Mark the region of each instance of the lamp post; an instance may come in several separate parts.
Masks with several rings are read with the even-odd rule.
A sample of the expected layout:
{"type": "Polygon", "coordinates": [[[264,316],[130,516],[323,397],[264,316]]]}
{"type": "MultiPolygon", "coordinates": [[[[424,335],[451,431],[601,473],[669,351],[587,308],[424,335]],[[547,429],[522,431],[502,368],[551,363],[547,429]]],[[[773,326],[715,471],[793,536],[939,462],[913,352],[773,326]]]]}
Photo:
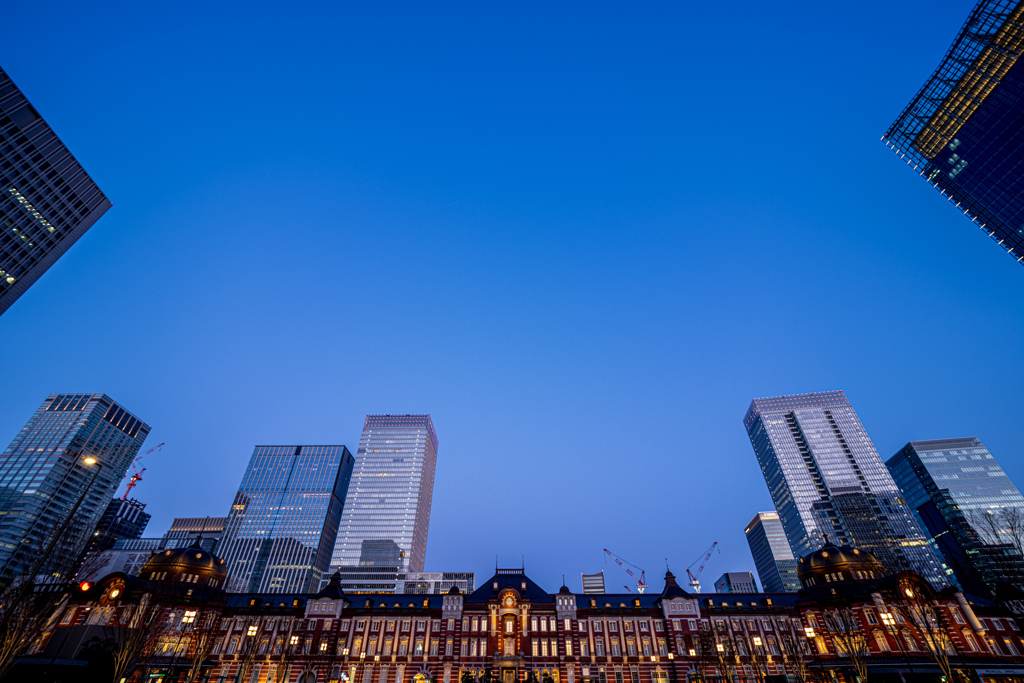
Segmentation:
{"type": "Polygon", "coordinates": [[[909,672],[913,675],[913,669],[908,657],[903,647],[901,638],[897,628],[895,625],[895,619],[892,614],[893,613],[886,611],[888,612],[880,612],[880,616],[883,623],[889,630],[890,628],[902,655],[908,667],[909,672]]]}
{"type": "Polygon", "coordinates": [[[42,564],[52,552],[56,544],[66,531],[72,519],[84,500],[88,492],[102,468],[103,464],[98,462],[96,458],[92,456],[87,456],[81,459],[84,464],[91,467],[96,466],[92,476],[74,505],[66,517],[61,526],[51,540],[46,549],[37,562],[32,572],[29,576],[31,577],[36,575],[40,569],[42,564]]]}
{"type": "Polygon", "coordinates": [[[821,676],[821,669],[818,657],[818,650],[815,638],[816,636],[813,626],[807,625],[804,630],[810,648],[814,657],[815,666],[818,670],[819,676],[821,676]]]}
{"type": "Polygon", "coordinates": [[[752,638],[753,647],[752,660],[755,662],[763,681],[767,673],[767,664],[764,658],[763,645],[763,641],[761,637],[755,634],[752,638]]]}
{"type": "Polygon", "coordinates": [[[82,503],[103,465],[94,456],[86,456],[80,460],[89,467],[96,466],[91,478],[84,488],[81,494],[61,525],[51,539],[43,553],[39,557],[16,596],[7,607],[0,625],[0,633],[5,632],[16,606],[24,600],[43,564],[49,557],[57,543],[66,531],[72,519],[82,503]]]}

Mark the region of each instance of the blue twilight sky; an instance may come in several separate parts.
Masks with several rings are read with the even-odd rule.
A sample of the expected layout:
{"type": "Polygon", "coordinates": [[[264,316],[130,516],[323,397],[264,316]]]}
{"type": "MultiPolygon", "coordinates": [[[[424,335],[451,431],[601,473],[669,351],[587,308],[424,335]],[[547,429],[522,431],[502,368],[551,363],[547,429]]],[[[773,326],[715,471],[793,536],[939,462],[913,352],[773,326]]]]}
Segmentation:
{"type": "Polygon", "coordinates": [[[771,501],[741,422],[751,397],[844,388],[884,458],[912,439],[978,435],[1017,482],[1024,483],[1022,454],[1024,270],[878,141],[937,64],[973,4],[968,0],[857,3],[206,3],[53,3],[33,5],[0,41],[0,62],[112,200],[114,208],[0,319],[0,444],[7,444],[49,392],[105,392],[154,426],[148,444],[167,442],[136,491],[154,515],[148,535],[161,535],[174,516],[225,515],[254,444],[344,443],[354,451],[366,412],[431,412],[441,441],[426,568],[478,572],[521,562],[542,586],[580,588],[579,572],[606,569],[610,589],[629,579],[601,553],[605,546],[645,569],[659,591],[666,558],[679,575],[716,539],[722,546],[703,576],[707,587],[724,571],[753,569],[742,527],[771,501]]]}

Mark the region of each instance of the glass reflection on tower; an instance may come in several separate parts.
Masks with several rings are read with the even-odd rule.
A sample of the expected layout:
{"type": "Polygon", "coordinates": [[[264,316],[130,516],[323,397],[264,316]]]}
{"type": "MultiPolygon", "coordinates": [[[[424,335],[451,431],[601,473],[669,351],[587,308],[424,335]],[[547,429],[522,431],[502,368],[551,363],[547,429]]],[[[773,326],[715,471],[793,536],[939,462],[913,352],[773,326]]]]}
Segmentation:
{"type": "Polygon", "coordinates": [[[423,572],[430,516],[438,440],[429,414],[366,415],[357,455],[357,459],[332,559],[332,570],[340,570],[346,590],[394,590],[397,573],[423,572]]]}
{"type": "Polygon", "coordinates": [[[844,392],[826,392],[754,399],[743,420],[793,553],[799,558],[824,545],[826,535],[830,542],[858,546],[873,553],[890,570],[912,569],[939,587],[948,583],[930,544],[922,532],[844,392]]]}
{"type": "Polygon", "coordinates": [[[230,511],[218,553],[227,561],[231,590],[242,592],[309,592],[317,589],[328,567],[354,463],[353,457],[345,446],[256,446],[230,511]]]}

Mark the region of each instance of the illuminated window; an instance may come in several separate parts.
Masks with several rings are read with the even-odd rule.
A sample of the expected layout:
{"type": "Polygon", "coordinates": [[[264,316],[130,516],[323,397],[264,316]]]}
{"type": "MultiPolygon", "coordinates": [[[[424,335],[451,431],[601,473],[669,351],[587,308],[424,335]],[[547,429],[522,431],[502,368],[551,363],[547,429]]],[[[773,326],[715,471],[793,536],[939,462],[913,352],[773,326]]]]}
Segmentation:
{"type": "Polygon", "coordinates": [[[196,617],[197,611],[195,610],[188,610],[190,611],[185,611],[182,619],[182,623],[194,623],[196,617]]]}
{"type": "Polygon", "coordinates": [[[250,625],[247,630],[247,636],[253,636],[257,634],[258,628],[254,623],[254,625],[250,625]]]}

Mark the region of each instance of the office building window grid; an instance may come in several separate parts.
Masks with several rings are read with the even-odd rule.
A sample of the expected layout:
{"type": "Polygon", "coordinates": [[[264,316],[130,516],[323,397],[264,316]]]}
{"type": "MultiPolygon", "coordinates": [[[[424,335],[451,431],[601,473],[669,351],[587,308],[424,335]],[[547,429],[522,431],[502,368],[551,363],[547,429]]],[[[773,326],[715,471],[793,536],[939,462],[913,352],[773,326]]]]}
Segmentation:
{"type": "Polygon", "coordinates": [[[1024,24],[1024,14],[1015,0],[982,0],[975,7],[941,64],[885,135],[886,144],[1020,263],[1024,258],[1024,173],[1020,172],[1024,151],[1024,65],[1018,58],[1024,48],[1020,37],[1024,24]]]}
{"type": "Polygon", "coordinates": [[[344,446],[257,446],[254,451],[228,517],[219,551],[227,562],[233,587],[262,592],[296,592],[315,590],[328,566],[354,462],[352,456],[344,446]]]}
{"type": "Polygon", "coordinates": [[[857,545],[874,553],[888,567],[914,569],[937,585],[946,584],[945,575],[917,521],[902,500],[898,489],[855,412],[842,392],[812,394],[753,400],[744,421],[794,556],[803,556],[823,545],[827,535],[833,543],[857,545]]]}
{"type": "Polygon", "coordinates": [[[70,513],[81,495],[85,495],[60,546],[66,549],[63,555],[77,555],[83,548],[151,428],[103,394],[50,394],[0,457],[0,509],[6,512],[0,519],[0,566],[15,574],[29,568],[70,513]],[[90,455],[98,463],[88,467],[82,460],[90,455]]]}
{"type": "Polygon", "coordinates": [[[746,527],[745,533],[764,592],[795,592],[801,588],[797,576],[796,560],[791,550],[780,520],[778,514],[773,512],[759,512],[746,527]]]}
{"type": "Polygon", "coordinates": [[[357,461],[332,561],[332,567],[383,567],[391,571],[423,572],[438,443],[430,415],[367,415],[357,454],[357,461]]]}
{"type": "Polygon", "coordinates": [[[0,314],[4,311],[112,205],[4,71],[0,68],[0,314]]]}

